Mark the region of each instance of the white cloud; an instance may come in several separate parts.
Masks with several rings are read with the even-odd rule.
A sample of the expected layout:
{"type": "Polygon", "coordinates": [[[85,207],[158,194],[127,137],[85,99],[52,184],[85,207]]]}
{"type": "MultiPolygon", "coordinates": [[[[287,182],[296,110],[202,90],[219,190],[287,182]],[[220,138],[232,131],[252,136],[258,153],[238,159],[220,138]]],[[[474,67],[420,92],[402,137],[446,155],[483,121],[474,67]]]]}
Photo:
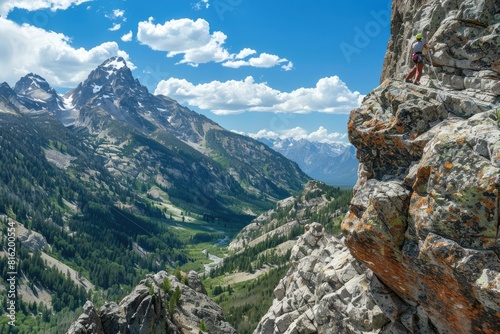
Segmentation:
{"type": "Polygon", "coordinates": [[[299,88],[290,92],[282,92],[272,88],[265,83],[256,83],[251,75],[242,81],[232,80],[224,82],[214,81],[207,83],[195,85],[183,79],[172,78],[160,81],[154,93],[168,96],[182,103],[186,103],[192,106],[211,111],[216,114],[221,115],[235,114],[247,111],[293,113],[299,113],[303,114],[315,111],[327,113],[346,114],[360,105],[363,96],[358,91],[353,92],[336,76],[321,78],[313,88],[299,88]]]}
{"type": "Polygon", "coordinates": [[[129,31],[129,32],[121,37],[121,40],[125,42],[129,42],[132,41],[133,34],[132,31],[129,31]]]}
{"type": "Polygon", "coordinates": [[[207,9],[210,7],[209,0],[201,0],[196,3],[192,4],[192,8],[196,10],[200,10],[204,8],[207,9]]]}
{"type": "Polygon", "coordinates": [[[121,28],[121,24],[114,24],[113,27],[109,28],[110,31],[116,31],[120,29],[121,28]]]}
{"type": "Polygon", "coordinates": [[[194,21],[189,19],[181,19],[168,21],[163,24],[153,24],[154,17],[151,17],[146,21],[139,22],[137,36],[140,42],[148,46],[153,50],[173,52],[184,52],[191,49],[199,48],[209,43],[211,39],[208,22],[202,19],[194,21]]]}
{"type": "Polygon", "coordinates": [[[8,13],[15,8],[25,9],[26,10],[31,11],[43,9],[49,9],[53,11],[60,10],[64,10],[68,8],[73,5],[79,5],[86,2],[93,1],[91,0],[0,0],[0,17],[7,17],[8,13]]]}
{"type": "Polygon", "coordinates": [[[121,18],[124,21],[126,21],[126,18],[124,17],[125,11],[120,9],[115,9],[110,13],[112,14],[105,14],[105,17],[111,20],[116,20],[121,18]]]}
{"type": "Polygon", "coordinates": [[[293,68],[293,62],[289,61],[289,62],[281,67],[283,70],[288,71],[292,70],[293,68]]]}
{"type": "Polygon", "coordinates": [[[310,132],[300,127],[296,127],[291,129],[287,129],[281,130],[277,132],[265,129],[260,130],[256,133],[247,133],[237,132],[255,139],[259,138],[272,139],[285,139],[290,138],[295,140],[299,140],[304,139],[313,142],[328,143],[330,144],[339,142],[348,137],[346,133],[343,134],[336,132],[329,133],[326,127],[320,126],[317,130],[310,132]]]}
{"type": "Polygon", "coordinates": [[[249,48],[245,48],[239,52],[235,57],[235,59],[243,59],[247,57],[256,53],[258,52],[254,50],[249,48]]]}
{"type": "Polygon", "coordinates": [[[249,63],[251,66],[268,68],[276,65],[284,61],[288,61],[285,59],[280,59],[278,56],[265,53],[261,53],[259,57],[257,58],[253,58],[249,59],[249,63]]]}
{"type": "Polygon", "coordinates": [[[244,66],[250,66],[260,68],[270,68],[278,65],[284,63],[288,63],[281,67],[286,70],[290,70],[293,68],[293,64],[285,58],[279,58],[278,56],[265,53],[261,53],[259,57],[254,57],[247,60],[239,60],[248,56],[250,51],[256,51],[248,49],[243,49],[237,56],[233,57],[238,60],[230,60],[223,63],[223,66],[234,68],[238,68],[244,66]]]}
{"type": "Polygon", "coordinates": [[[113,16],[116,18],[124,17],[125,12],[124,10],[116,9],[114,10],[113,11],[113,16]]]}
{"type": "Polygon", "coordinates": [[[29,72],[33,72],[43,77],[52,85],[58,87],[74,87],[86,78],[91,71],[105,60],[116,55],[121,56],[128,61],[128,66],[132,69],[136,68],[129,60],[129,55],[125,52],[120,50],[116,42],[106,42],[89,49],[80,48],[76,49],[70,45],[70,39],[63,34],[45,30],[26,24],[21,26],[7,19],[0,18],[0,30],[2,34],[0,41],[0,78],[12,85],[29,72]]]}
{"type": "Polygon", "coordinates": [[[202,63],[215,62],[222,63],[227,67],[237,68],[243,66],[250,66],[264,68],[268,68],[280,65],[287,70],[292,68],[293,64],[285,58],[280,58],[279,56],[266,53],[261,53],[259,57],[254,57],[247,60],[243,59],[257,53],[254,49],[245,48],[236,54],[230,53],[224,45],[226,41],[227,37],[222,31],[216,31],[211,34],[209,23],[203,19],[198,19],[195,21],[185,18],[167,21],[163,24],[154,24],[154,18],[151,17],[146,21],[139,22],[138,27],[137,37],[140,42],[154,50],[167,52],[167,57],[174,57],[178,55],[182,55],[182,59],[177,63],[197,66],[202,63]]]}

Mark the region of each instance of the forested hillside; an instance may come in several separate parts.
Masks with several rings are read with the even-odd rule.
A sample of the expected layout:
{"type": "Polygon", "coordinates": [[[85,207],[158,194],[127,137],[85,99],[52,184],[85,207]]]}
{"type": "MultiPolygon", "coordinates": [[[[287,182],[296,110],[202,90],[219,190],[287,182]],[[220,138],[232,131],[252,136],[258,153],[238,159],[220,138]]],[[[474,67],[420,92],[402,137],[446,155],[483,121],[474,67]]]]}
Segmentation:
{"type": "Polygon", "coordinates": [[[291,250],[297,238],[303,234],[305,225],[315,222],[321,223],[330,232],[335,235],[340,234],[340,224],[347,210],[352,194],[352,190],[329,186],[321,182],[311,180],[298,196],[288,198],[277,203],[275,208],[258,216],[236,236],[228,247],[228,253],[224,258],[221,264],[207,272],[204,282],[210,295],[223,307],[227,319],[240,334],[252,333],[260,320],[270,306],[274,297],[274,289],[279,281],[288,271],[291,250]]]}
{"type": "MultiPolygon", "coordinates": [[[[80,141],[49,115],[30,117],[2,114],[0,126],[0,213],[43,235],[51,248],[44,250],[52,256],[67,264],[92,281],[98,289],[106,290],[107,297],[115,298],[124,294],[123,287],[130,287],[137,283],[146,272],[156,271],[170,263],[184,264],[189,259],[181,250],[183,243],[168,231],[165,223],[154,221],[165,214],[146,200],[135,195],[133,187],[125,187],[117,183],[103,167],[100,158],[92,154],[92,147],[80,141]],[[134,251],[134,243],[152,253],[141,255],[134,251]],[[71,159],[71,166],[63,166],[64,158],[71,159]],[[49,152],[57,152],[56,159],[48,157],[49,152]],[[60,164],[56,166],[57,157],[60,164]]],[[[32,252],[18,242],[16,256],[18,260],[19,283],[23,280],[36,293],[37,289],[47,290],[52,296],[50,303],[43,305],[25,302],[19,297],[19,312],[28,317],[41,313],[45,316],[35,321],[49,324],[53,312],[72,311],[83,305],[84,301],[93,296],[80,288],[62,272],[48,266],[41,260],[39,252],[32,252]]],[[[15,328],[13,333],[31,333],[31,322],[24,321],[15,328]]],[[[2,219],[2,244],[7,245],[7,219],[2,219]]],[[[6,257],[0,257],[0,271],[6,273],[6,257]]],[[[7,286],[8,275],[2,275],[3,285],[7,286]]],[[[5,303],[5,290],[0,292],[5,303]]],[[[9,319],[3,317],[0,324],[9,319]]]]}

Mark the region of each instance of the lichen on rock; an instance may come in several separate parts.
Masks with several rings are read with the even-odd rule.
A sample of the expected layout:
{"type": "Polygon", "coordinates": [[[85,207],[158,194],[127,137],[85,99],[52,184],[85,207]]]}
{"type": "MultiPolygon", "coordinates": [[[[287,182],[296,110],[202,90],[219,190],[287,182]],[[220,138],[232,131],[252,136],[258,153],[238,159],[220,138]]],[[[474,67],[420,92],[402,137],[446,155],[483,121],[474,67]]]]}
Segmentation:
{"type": "Polygon", "coordinates": [[[365,265],[406,304],[416,306],[420,318],[427,318],[430,330],[439,333],[496,333],[500,327],[500,153],[500,130],[497,111],[500,105],[500,82],[499,53],[500,3],[492,0],[473,0],[459,1],[429,0],[427,1],[393,1],[393,28],[382,76],[384,82],[366,97],[361,106],[351,112],[349,123],[349,137],[356,149],[361,168],[350,209],[343,222],[343,231],[346,235],[345,243],[355,257],[365,265]],[[427,63],[427,72],[420,86],[400,82],[406,72],[407,48],[414,34],[425,31],[435,50],[431,64],[427,63]]]}

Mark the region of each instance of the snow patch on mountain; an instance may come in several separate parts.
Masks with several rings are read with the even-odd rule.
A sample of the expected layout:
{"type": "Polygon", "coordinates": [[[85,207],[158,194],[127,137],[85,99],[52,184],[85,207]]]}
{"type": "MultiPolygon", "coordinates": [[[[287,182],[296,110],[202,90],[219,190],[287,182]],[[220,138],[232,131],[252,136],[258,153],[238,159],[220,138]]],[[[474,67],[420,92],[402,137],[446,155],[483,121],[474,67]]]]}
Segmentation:
{"type": "Polygon", "coordinates": [[[256,138],[289,159],[297,163],[302,170],[311,177],[317,180],[322,181],[330,185],[343,186],[353,186],[357,179],[358,162],[355,155],[355,149],[351,144],[342,142],[324,143],[311,141],[304,139],[297,140],[290,138],[256,138]]]}

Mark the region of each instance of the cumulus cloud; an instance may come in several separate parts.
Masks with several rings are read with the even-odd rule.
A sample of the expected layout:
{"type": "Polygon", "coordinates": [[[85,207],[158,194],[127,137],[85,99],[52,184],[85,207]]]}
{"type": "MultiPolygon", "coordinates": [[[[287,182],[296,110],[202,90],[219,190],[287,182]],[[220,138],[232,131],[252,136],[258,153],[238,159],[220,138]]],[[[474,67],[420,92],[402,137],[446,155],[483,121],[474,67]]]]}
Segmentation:
{"type": "Polygon", "coordinates": [[[138,27],[137,37],[140,43],[148,46],[154,50],[167,52],[167,57],[174,57],[178,55],[182,55],[182,59],[177,63],[195,66],[204,63],[213,62],[222,63],[227,67],[237,68],[243,66],[251,66],[255,67],[268,68],[280,65],[287,70],[293,67],[292,63],[286,59],[278,56],[266,53],[261,53],[259,57],[253,57],[246,60],[244,59],[258,52],[249,48],[245,48],[236,54],[230,53],[224,45],[226,41],[227,37],[222,31],[216,31],[211,34],[209,23],[203,19],[198,19],[195,21],[185,18],[167,21],[163,24],[155,24],[152,16],[146,21],[139,22],[138,27]]]}
{"type": "Polygon", "coordinates": [[[270,130],[264,129],[260,130],[256,133],[249,133],[237,132],[239,133],[251,137],[255,139],[259,138],[272,139],[284,139],[291,138],[297,140],[305,139],[312,142],[329,143],[335,143],[343,140],[347,138],[347,134],[343,133],[333,132],[329,133],[326,127],[320,126],[317,130],[310,132],[300,127],[296,127],[291,129],[285,129],[278,132],[270,130]]]}
{"type": "Polygon", "coordinates": [[[129,55],[125,52],[120,50],[116,42],[106,42],[89,49],[80,48],[76,49],[70,45],[70,39],[63,34],[44,30],[27,24],[19,25],[7,19],[0,18],[0,30],[2,34],[0,41],[0,77],[11,85],[28,73],[33,72],[43,77],[52,85],[58,87],[74,87],[86,78],[91,71],[105,60],[113,56],[121,56],[128,61],[128,66],[132,69],[136,68],[129,60],[129,55]]]}
{"type": "Polygon", "coordinates": [[[353,92],[336,76],[322,78],[317,82],[315,87],[309,88],[299,88],[290,92],[284,92],[271,88],[265,83],[256,83],[253,77],[249,76],[243,80],[231,80],[224,82],[216,81],[195,85],[184,79],[172,78],[160,81],[154,93],[168,96],[180,102],[202,109],[209,110],[218,115],[236,114],[247,111],[292,113],[304,114],[315,111],[327,113],[346,114],[360,105],[363,96],[358,91],[353,92]]]}
{"type": "Polygon", "coordinates": [[[183,52],[192,49],[199,48],[207,44],[212,39],[209,30],[209,23],[201,18],[195,21],[186,18],[168,21],[163,24],[154,24],[154,18],[150,17],[147,21],[141,21],[138,25],[138,37],[139,41],[154,50],[160,51],[177,52],[183,52]]]}
{"type": "Polygon", "coordinates": [[[64,10],[68,8],[73,5],[79,5],[86,2],[93,1],[91,0],[35,0],[37,1],[29,0],[0,0],[0,17],[7,17],[8,13],[15,8],[25,9],[26,10],[31,11],[43,9],[49,9],[53,11],[60,10],[64,10]]]}
{"type": "Polygon", "coordinates": [[[249,48],[245,48],[239,52],[235,57],[235,59],[243,59],[249,56],[257,53],[258,52],[254,50],[249,48]]]}
{"type": "Polygon", "coordinates": [[[132,31],[129,31],[129,32],[122,36],[121,39],[121,40],[125,42],[129,42],[132,41],[133,34],[132,31]]]}
{"type": "Polygon", "coordinates": [[[293,68],[293,64],[285,58],[279,58],[278,56],[265,53],[261,53],[258,57],[254,57],[247,60],[239,60],[245,57],[241,57],[242,53],[245,55],[244,51],[250,49],[243,49],[237,56],[233,57],[238,60],[234,60],[226,61],[223,66],[234,68],[238,68],[244,66],[250,66],[260,68],[269,68],[285,63],[287,63],[281,67],[286,70],[290,70],[293,68]]]}

